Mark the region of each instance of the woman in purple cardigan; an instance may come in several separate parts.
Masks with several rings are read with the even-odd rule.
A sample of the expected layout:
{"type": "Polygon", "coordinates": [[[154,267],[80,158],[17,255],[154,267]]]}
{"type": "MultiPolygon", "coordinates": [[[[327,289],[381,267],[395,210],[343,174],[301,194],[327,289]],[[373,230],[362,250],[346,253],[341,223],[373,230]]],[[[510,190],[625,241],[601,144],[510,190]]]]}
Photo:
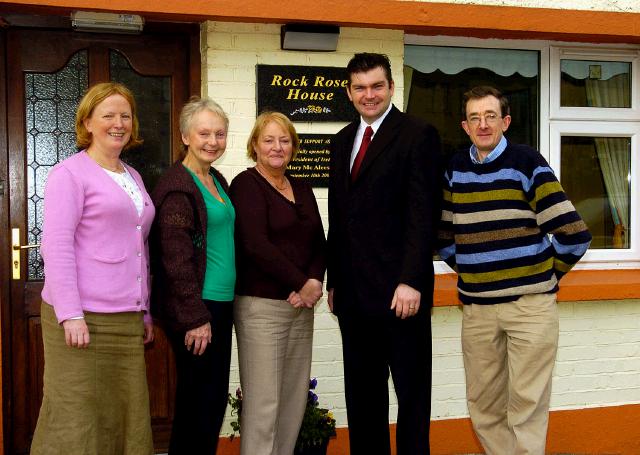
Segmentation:
{"type": "Polygon", "coordinates": [[[149,282],[147,238],[155,211],[139,174],[118,158],[124,149],[140,144],[134,97],[127,88],[118,83],[101,83],[90,88],[80,102],[76,116],[77,146],[83,150],[55,166],[49,174],[45,194],[42,252],[45,274],[41,315],[45,359],[43,400],[30,454],[68,454],[147,455],[153,452],[143,343],[153,341],[153,326],[149,311],[149,282]]]}
{"type": "Polygon", "coordinates": [[[241,455],[292,455],[306,405],[310,372],[313,330],[314,306],[322,295],[322,285],[325,269],[325,240],[323,228],[313,191],[308,184],[287,174],[286,167],[299,149],[299,140],[293,125],[285,115],[275,112],[267,112],[258,116],[247,145],[248,155],[257,165],[239,174],[231,184],[230,195],[236,209],[237,282],[234,320],[238,345],[240,377],[243,394],[241,455]]]}

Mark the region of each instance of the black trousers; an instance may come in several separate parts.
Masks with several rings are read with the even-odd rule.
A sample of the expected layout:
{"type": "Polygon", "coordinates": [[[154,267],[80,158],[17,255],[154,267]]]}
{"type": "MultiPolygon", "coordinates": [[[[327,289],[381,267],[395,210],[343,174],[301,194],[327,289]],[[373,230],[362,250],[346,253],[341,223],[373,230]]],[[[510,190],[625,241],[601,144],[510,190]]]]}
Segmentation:
{"type": "Polygon", "coordinates": [[[429,308],[423,308],[417,316],[402,320],[390,314],[386,317],[375,318],[360,314],[338,315],[342,337],[346,403],[351,455],[390,455],[388,379],[391,372],[398,403],[398,412],[396,438],[397,455],[426,455],[430,454],[429,437],[431,394],[431,325],[429,308]]]}
{"type": "Polygon", "coordinates": [[[219,434],[226,408],[229,383],[229,374],[231,354],[233,314],[233,303],[203,300],[211,314],[212,342],[202,355],[198,356],[187,350],[184,341],[185,333],[171,333],[170,337],[176,360],[177,379],[174,417],[169,449],[170,455],[212,455],[216,453],[219,434]]]}

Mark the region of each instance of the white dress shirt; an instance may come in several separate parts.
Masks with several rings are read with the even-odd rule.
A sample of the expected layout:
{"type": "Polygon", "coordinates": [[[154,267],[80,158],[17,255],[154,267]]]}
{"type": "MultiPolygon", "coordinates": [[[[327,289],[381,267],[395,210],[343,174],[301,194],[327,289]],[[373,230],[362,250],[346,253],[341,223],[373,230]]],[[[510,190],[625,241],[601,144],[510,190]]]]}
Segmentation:
{"type": "Polygon", "coordinates": [[[381,124],[384,120],[390,111],[393,105],[391,102],[386,111],[376,120],[371,124],[366,123],[362,117],[355,137],[353,146],[350,158],[350,170],[351,170],[364,136],[364,132],[367,126],[371,126],[373,131],[372,140],[375,136],[381,124]]]}

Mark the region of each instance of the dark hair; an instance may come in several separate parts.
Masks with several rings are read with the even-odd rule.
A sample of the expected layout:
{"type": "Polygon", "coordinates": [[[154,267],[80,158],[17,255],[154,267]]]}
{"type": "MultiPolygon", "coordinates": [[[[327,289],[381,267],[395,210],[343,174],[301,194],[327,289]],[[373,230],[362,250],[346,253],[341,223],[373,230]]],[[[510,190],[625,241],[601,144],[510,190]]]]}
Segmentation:
{"type": "Polygon", "coordinates": [[[390,86],[392,82],[391,67],[388,56],[384,54],[372,53],[357,53],[352,58],[346,67],[349,79],[349,87],[351,84],[351,76],[356,73],[367,72],[381,66],[384,72],[390,86]]]}
{"type": "Polygon", "coordinates": [[[462,105],[462,118],[466,120],[466,108],[469,101],[472,100],[484,98],[488,96],[492,96],[498,99],[499,103],[500,103],[501,115],[503,117],[510,115],[510,111],[508,99],[496,88],[489,86],[476,86],[463,94],[462,105]]]}

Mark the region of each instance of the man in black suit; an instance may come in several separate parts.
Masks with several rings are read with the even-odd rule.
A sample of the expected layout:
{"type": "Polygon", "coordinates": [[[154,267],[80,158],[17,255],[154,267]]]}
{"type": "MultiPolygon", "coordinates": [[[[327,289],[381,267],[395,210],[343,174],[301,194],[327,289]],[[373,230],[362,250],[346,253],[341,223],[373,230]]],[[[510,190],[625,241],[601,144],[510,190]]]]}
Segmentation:
{"type": "Polygon", "coordinates": [[[338,318],[342,336],[346,401],[351,455],[390,455],[388,380],[391,371],[398,402],[398,413],[396,437],[397,455],[424,455],[429,453],[429,437],[431,374],[431,336],[430,313],[433,291],[432,248],[440,207],[439,139],[433,128],[401,112],[391,104],[394,87],[388,56],[364,53],[354,55],[346,68],[349,76],[348,95],[362,118],[342,129],[332,141],[329,192],[328,276],[329,306],[338,318]]]}

